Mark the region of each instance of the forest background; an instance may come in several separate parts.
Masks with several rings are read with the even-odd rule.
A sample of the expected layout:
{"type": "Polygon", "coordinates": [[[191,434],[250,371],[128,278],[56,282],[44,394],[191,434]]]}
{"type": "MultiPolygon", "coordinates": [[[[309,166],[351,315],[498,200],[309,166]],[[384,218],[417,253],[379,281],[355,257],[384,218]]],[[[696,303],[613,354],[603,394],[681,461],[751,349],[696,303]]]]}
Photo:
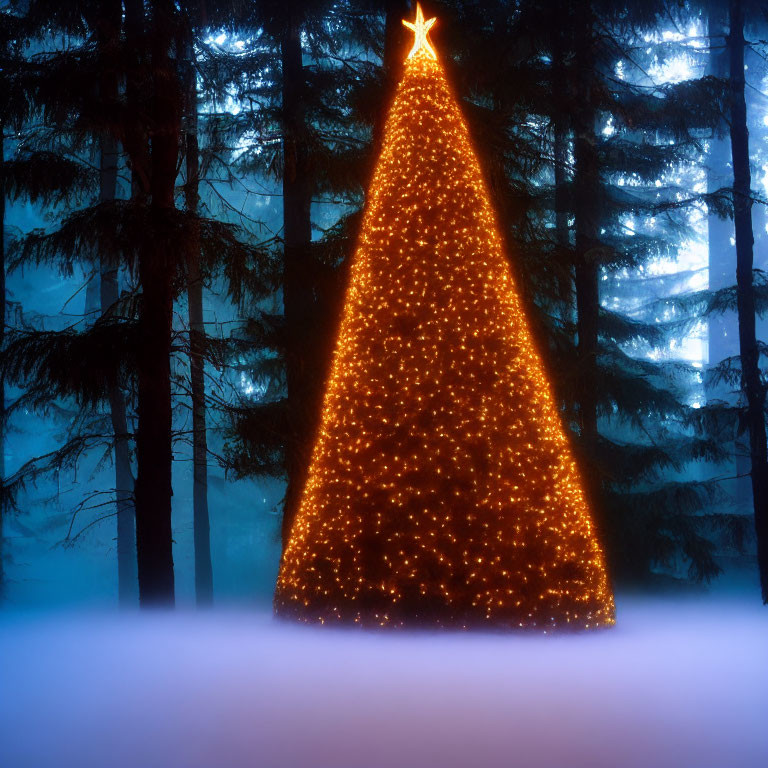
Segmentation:
{"type": "MultiPolygon", "coordinates": [[[[382,124],[410,37],[400,21],[413,13],[405,1],[320,2],[4,0],[0,5],[0,207],[3,282],[0,539],[0,592],[9,604],[244,602],[271,600],[281,547],[302,482],[367,185],[379,148],[382,124]]],[[[731,583],[768,595],[768,461],[766,457],[764,365],[768,246],[768,16],[761,3],[744,0],[608,2],[608,0],[425,3],[425,13],[439,17],[432,35],[462,102],[498,213],[515,275],[589,484],[615,582],[655,589],[731,583]]]]}

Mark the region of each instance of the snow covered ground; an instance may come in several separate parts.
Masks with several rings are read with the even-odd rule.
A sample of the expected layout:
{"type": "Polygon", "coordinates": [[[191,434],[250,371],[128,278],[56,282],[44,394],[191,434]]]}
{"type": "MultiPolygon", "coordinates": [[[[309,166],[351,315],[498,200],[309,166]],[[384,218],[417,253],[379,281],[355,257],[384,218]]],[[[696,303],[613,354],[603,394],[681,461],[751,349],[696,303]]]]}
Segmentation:
{"type": "Polygon", "coordinates": [[[754,601],[701,598],[683,600],[626,598],[620,601],[617,628],[573,637],[466,634],[382,634],[291,626],[273,621],[267,613],[224,612],[141,615],[91,614],[0,614],[0,767],[7,768],[277,768],[282,766],[324,768],[489,768],[497,766],[528,768],[764,768],[768,763],[768,611],[754,601]]]}

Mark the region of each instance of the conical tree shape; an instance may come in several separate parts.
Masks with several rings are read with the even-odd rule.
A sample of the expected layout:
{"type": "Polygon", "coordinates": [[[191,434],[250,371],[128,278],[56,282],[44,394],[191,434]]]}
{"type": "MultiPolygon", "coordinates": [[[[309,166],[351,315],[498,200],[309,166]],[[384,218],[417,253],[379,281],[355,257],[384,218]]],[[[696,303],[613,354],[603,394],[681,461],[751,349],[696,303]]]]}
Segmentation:
{"type": "Polygon", "coordinates": [[[386,125],[383,149],[374,174],[324,402],[321,422],[300,507],[282,560],[275,599],[276,613],[306,621],[396,625],[530,627],[596,627],[614,623],[613,599],[578,472],[506,261],[490,200],[457,103],[436,55],[418,39],[408,60],[386,125]]]}

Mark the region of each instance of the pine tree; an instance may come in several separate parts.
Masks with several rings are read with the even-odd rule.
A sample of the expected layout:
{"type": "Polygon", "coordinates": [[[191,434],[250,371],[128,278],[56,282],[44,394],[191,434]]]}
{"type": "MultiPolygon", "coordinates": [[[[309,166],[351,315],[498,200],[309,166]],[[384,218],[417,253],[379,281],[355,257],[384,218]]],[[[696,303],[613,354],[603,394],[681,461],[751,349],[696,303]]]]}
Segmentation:
{"type": "Polygon", "coordinates": [[[351,621],[369,624],[497,625],[510,627],[599,626],[613,623],[613,602],[579,474],[505,258],[490,201],[462,116],[427,34],[434,20],[425,21],[417,4],[415,40],[385,128],[383,150],[372,182],[323,407],[322,420],[300,506],[282,562],[274,604],[278,613],[308,621],[351,621]]]}
{"type": "MultiPolygon", "coordinates": [[[[39,78],[29,71],[24,54],[25,45],[39,33],[39,20],[23,16],[15,7],[0,10],[0,355],[14,340],[14,332],[7,327],[8,310],[6,289],[7,249],[9,242],[12,250],[15,243],[6,230],[6,201],[24,200],[52,205],[74,202],[97,186],[94,174],[84,163],[45,147],[36,150],[28,146],[20,152],[18,138],[32,112],[33,94],[39,85],[39,78]]],[[[5,519],[15,506],[15,497],[21,485],[18,477],[6,478],[5,447],[7,419],[19,402],[7,403],[5,385],[14,379],[5,365],[0,364],[0,599],[3,595],[6,554],[3,535],[5,519]]]]}
{"type": "MultiPolygon", "coordinates": [[[[76,468],[81,456],[103,446],[112,454],[132,443],[127,424],[134,403],[127,401],[122,429],[115,421],[113,393],[139,388],[139,431],[144,423],[139,473],[144,466],[145,492],[139,492],[137,504],[143,503],[135,556],[142,568],[142,603],[171,602],[173,575],[170,507],[171,445],[178,436],[170,411],[178,394],[171,377],[172,304],[189,281],[188,257],[195,255],[201,275],[226,274],[240,278],[252,265],[258,265],[248,283],[254,293],[264,289],[262,250],[243,242],[238,227],[202,216],[198,210],[179,210],[176,205],[177,164],[181,148],[182,74],[182,58],[170,56],[183,37],[180,11],[168,3],[153,8],[128,0],[123,18],[112,16],[112,22],[119,22],[116,41],[101,40],[100,35],[110,33],[107,15],[91,6],[72,12],[78,24],[74,46],[44,54],[23,69],[29,92],[25,97],[51,135],[73,137],[73,155],[84,154],[102,165],[100,198],[91,205],[70,211],[52,232],[31,232],[14,246],[15,263],[29,266],[43,261],[71,273],[76,265],[87,264],[101,272],[104,314],[94,322],[57,331],[14,330],[2,353],[5,376],[26,390],[18,403],[45,411],[61,398],[73,409],[68,441],[51,453],[28,462],[13,479],[18,483],[49,472],[76,468]],[[131,199],[104,199],[108,187],[111,195],[117,161],[113,153],[121,148],[131,174],[131,199]],[[139,277],[139,285],[124,296],[116,297],[115,275],[120,268],[139,277]],[[113,423],[107,427],[100,409],[109,404],[113,423]],[[163,412],[172,421],[152,421],[147,414],[163,412]],[[118,92],[102,87],[112,76],[118,80],[118,92]],[[166,495],[149,492],[158,483],[166,495]],[[69,87],[61,88],[62,75],[69,87]]],[[[53,172],[59,186],[68,178],[78,181],[77,163],[52,162],[49,152],[31,176],[38,197],[46,189],[44,171],[53,172]]],[[[63,22],[45,2],[34,4],[38,27],[49,28],[63,22]]],[[[188,154],[194,174],[194,151],[188,154]]],[[[26,145],[35,146],[34,135],[26,145]]]]}

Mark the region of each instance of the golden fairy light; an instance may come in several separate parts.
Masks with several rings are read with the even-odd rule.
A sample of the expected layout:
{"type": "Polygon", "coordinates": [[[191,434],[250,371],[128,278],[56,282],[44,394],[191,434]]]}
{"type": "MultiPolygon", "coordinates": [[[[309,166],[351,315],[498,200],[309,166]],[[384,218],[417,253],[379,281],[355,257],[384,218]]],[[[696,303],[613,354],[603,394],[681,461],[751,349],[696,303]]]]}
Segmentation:
{"type": "Polygon", "coordinates": [[[371,185],[307,480],[281,564],[275,598],[276,613],[309,622],[352,622],[370,625],[494,626],[546,629],[556,626],[591,628],[614,623],[613,598],[579,474],[512,278],[488,193],[459,107],[426,34],[432,25],[417,6],[414,49],[408,57],[385,127],[383,147],[371,185]]]}

